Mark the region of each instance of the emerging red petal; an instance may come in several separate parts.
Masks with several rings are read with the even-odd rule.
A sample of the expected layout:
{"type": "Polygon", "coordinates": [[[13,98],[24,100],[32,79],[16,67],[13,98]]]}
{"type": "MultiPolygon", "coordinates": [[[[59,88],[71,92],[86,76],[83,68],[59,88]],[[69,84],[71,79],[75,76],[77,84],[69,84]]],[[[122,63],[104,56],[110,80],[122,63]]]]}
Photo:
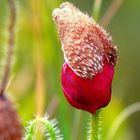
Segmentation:
{"type": "Polygon", "coordinates": [[[99,109],[105,106],[110,102],[111,94],[111,86],[114,73],[114,66],[109,64],[108,63],[106,60],[104,62],[103,71],[97,74],[91,79],[85,79],[80,77],[76,75],[73,71],[68,65],[69,64],[65,63],[63,65],[61,77],[62,86],[64,94],[69,103],[73,106],[79,109],[81,109],[89,112],[93,114],[95,113],[96,109],[99,109]]]}

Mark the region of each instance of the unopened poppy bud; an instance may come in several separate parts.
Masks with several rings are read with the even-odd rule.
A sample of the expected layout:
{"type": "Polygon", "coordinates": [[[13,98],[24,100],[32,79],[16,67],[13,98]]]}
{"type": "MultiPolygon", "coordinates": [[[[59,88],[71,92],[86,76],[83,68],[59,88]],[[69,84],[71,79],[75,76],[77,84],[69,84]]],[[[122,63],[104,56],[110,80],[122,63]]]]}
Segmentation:
{"type": "Polygon", "coordinates": [[[61,78],[63,90],[65,95],[67,99],[71,104],[77,108],[85,110],[94,113],[98,109],[108,104],[110,100],[111,86],[112,81],[114,72],[114,67],[116,63],[117,59],[117,51],[116,46],[113,46],[112,39],[100,26],[96,24],[94,20],[86,14],[82,13],[81,11],[71,4],[67,2],[60,4],[60,8],[55,9],[53,12],[53,18],[56,24],[58,29],[58,33],[62,44],[62,49],[64,54],[65,64],[63,65],[61,78]]]}
{"type": "Polygon", "coordinates": [[[21,140],[22,138],[22,129],[21,124],[18,117],[16,112],[11,103],[6,97],[2,96],[0,96],[0,140],[21,140]]]}

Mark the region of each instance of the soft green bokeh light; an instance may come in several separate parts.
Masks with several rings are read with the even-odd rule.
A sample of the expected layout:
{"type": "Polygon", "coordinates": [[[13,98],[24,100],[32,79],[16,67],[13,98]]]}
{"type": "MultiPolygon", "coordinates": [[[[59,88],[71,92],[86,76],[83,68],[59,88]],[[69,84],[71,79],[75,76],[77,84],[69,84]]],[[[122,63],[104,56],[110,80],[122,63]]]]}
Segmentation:
{"type": "MultiPolygon", "coordinates": [[[[139,84],[140,78],[139,74],[140,70],[140,60],[139,56],[140,48],[139,46],[140,42],[139,36],[140,38],[140,1],[136,0],[135,1],[127,0],[123,4],[110,23],[107,30],[110,32],[113,37],[114,42],[117,44],[119,52],[119,60],[116,69],[115,78],[113,82],[112,93],[112,100],[109,106],[105,109],[103,109],[103,138],[106,134],[113,120],[120,112],[124,108],[128,105],[134,102],[139,101],[140,97],[140,88],[139,84]]],[[[45,102],[45,112],[48,113],[47,108],[52,100],[56,94],[59,102],[51,117],[55,117],[59,122],[58,126],[61,130],[64,135],[64,139],[68,140],[73,139],[86,140],[86,134],[87,122],[89,118],[89,114],[85,112],[82,112],[79,117],[75,115],[75,109],[70,106],[65,99],[63,95],[61,87],[60,80],[61,67],[63,63],[63,54],[61,50],[61,45],[57,33],[56,28],[51,15],[54,8],[58,6],[61,1],[42,0],[40,3],[41,8],[39,14],[40,12],[41,25],[40,29],[41,39],[40,53],[41,53],[43,60],[43,74],[45,82],[45,90],[44,94],[45,102]],[[73,121],[77,120],[76,116],[80,119],[77,133],[78,133],[76,137],[72,136],[73,121]]],[[[34,49],[35,51],[34,38],[32,28],[32,10],[30,9],[31,1],[29,0],[21,0],[16,2],[17,8],[18,9],[16,29],[16,38],[15,45],[16,45],[14,62],[12,74],[14,78],[13,78],[11,83],[8,89],[8,93],[17,104],[17,108],[22,121],[25,126],[27,120],[32,119],[36,113],[35,87],[36,83],[35,56],[34,49]]],[[[139,140],[140,134],[139,124],[140,124],[139,118],[140,114],[139,114],[123,124],[120,130],[116,136],[116,140],[124,140],[124,135],[127,140],[133,136],[135,140],[139,140]],[[129,133],[131,135],[126,135],[129,133]]],[[[5,0],[0,0],[0,8],[2,12],[0,12],[0,66],[2,61],[2,56],[4,55],[6,44],[7,39],[8,9],[7,4],[5,0]]],[[[71,0],[72,4],[73,3],[83,11],[87,12],[91,15],[92,12],[93,2],[92,0],[87,1],[83,0],[71,0]]],[[[111,0],[104,0],[101,8],[100,19],[104,14],[107,8],[111,2],[111,0]]]]}

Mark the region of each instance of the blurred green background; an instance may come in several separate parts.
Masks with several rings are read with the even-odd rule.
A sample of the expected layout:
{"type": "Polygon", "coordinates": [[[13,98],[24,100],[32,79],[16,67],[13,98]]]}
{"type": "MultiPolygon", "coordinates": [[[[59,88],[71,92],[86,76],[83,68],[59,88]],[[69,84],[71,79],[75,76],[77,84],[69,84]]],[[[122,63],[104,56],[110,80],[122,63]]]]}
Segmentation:
{"type": "MultiPolygon", "coordinates": [[[[89,113],[77,110],[71,107],[66,101],[61,89],[60,78],[61,68],[64,61],[63,58],[63,54],[61,50],[61,45],[57,34],[56,27],[52,19],[52,10],[60,5],[63,0],[52,1],[54,0],[16,0],[17,13],[16,36],[13,64],[13,70],[12,70],[8,89],[6,94],[15,103],[20,117],[25,126],[27,121],[34,118],[36,114],[39,115],[44,113],[50,115],[50,118],[55,118],[59,121],[58,126],[61,130],[65,140],[85,140],[87,136],[87,130],[89,118],[89,113]]],[[[106,30],[112,35],[115,44],[117,44],[119,52],[119,60],[116,69],[112,90],[112,99],[110,104],[102,112],[102,116],[103,140],[112,123],[118,114],[129,105],[140,100],[140,26],[140,0],[124,0],[116,13],[113,17],[106,30]]],[[[140,112],[137,112],[130,117],[122,124],[113,140],[140,140],[140,112]]],[[[5,0],[0,0],[0,10],[1,8],[0,17],[0,64],[1,76],[3,71],[2,70],[4,63],[3,59],[5,55],[7,44],[7,34],[8,17],[9,17],[7,1],[5,0]]],[[[93,0],[68,0],[73,3],[83,11],[87,12],[92,16],[93,0]]],[[[102,3],[99,21],[103,24],[102,18],[113,0],[103,0],[102,3]]]]}

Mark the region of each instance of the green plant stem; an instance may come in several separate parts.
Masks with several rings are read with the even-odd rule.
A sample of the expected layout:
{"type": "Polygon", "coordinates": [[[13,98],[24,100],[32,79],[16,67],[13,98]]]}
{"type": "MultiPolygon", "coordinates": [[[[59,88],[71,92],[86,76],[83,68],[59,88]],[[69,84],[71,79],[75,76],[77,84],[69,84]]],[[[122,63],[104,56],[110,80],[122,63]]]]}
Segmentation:
{"type": "Polygon", "coordinates": [[[100,128],[101,130],[100,125],[100,110],[97,110],[95,114],[93,115],[91,115],[91,120],[90,133],[90,139],[88,140],[100,140],[100,135],[101,137],[100,132],[100,128]]]}
{"type": "Polygon", "coordinates": [[[95,0],[94,2],[93,9],[92,16],[97,22],[99,18],[100,9],[102,1],[103,0],[95,0]]]}

